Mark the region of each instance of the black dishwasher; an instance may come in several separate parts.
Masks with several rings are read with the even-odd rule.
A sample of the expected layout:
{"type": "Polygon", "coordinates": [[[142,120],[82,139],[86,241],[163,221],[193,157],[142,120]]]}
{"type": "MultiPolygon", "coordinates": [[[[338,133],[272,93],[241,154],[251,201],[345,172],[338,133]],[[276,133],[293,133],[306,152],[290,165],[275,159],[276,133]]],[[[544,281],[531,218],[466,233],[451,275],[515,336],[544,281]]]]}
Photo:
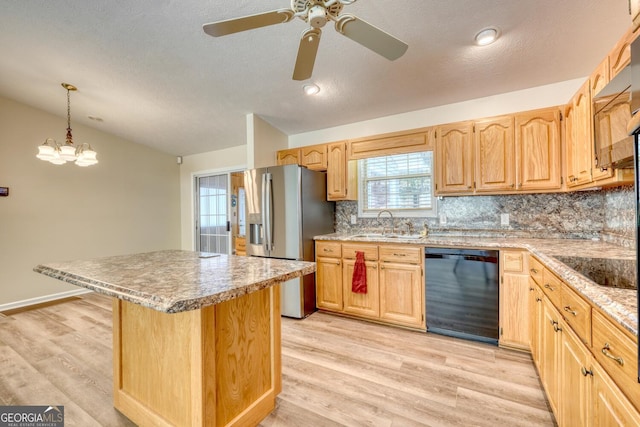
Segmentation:
{"type": "Polygon", "coordinates": [[[497,344],[499,331],[499,282],[499,252],[495,250],[478,250],[435,248],[425,248],[425,281],[426,317],[427,331],[461,338],[497,344]]]}

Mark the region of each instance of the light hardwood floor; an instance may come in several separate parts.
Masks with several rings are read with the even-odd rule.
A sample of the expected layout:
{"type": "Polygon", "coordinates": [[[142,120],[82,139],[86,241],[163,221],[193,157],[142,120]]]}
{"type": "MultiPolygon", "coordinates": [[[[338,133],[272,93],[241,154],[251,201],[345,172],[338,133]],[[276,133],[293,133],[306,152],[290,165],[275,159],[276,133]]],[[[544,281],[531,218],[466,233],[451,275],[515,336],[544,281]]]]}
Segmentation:
{"type": "MultiPolygon", "coordinates": [[[[261,423],[263,427],[340,426],[554,426],[554,420],[548,409],[536,372],[528,355],[487,345],[363,322],[316,312],[303,321],[283,318],[283,390],[279,397],[276,410],[261,423]]],[[[111,299],[95,294],[88,294],[75,300],[0,317],[0,405],[64,405],[66,426],[128,426],[133,425],[112,407],[111,299]]]]}

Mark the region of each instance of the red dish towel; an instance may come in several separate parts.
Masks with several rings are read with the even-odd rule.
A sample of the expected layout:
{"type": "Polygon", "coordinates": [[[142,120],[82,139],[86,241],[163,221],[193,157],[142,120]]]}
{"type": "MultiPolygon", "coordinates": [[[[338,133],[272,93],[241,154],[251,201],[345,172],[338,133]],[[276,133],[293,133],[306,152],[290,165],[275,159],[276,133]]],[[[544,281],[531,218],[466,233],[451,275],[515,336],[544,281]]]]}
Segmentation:
{"type": "Polygon", "coordinates": [[[366,270],[366,266],[364,258],[364,252],[356,251],[356,260],[355,262],[352,280],[352,292],[365,294],[367,293],[366,270]]]}

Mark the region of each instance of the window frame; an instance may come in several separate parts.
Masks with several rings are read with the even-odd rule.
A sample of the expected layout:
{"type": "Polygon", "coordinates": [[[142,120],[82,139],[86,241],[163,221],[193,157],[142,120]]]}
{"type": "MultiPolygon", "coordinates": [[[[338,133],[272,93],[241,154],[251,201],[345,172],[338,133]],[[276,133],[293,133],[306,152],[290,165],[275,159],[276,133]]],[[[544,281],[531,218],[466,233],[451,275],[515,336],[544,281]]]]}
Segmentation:
{"type": "MultiPolygon", "coordinates": [[[[387,210],[392,212],[395,217],[427,217],[432,218],[438,216],[437,198],[435,194],[435,150],[432,149],[423,151],[431,152],[431,174],[420,174],[420,176],[426,175],[431,177],[431,209],[399,209],[395,208],[371,209],[364,209],[368,195],[366,191],[366,180],[364,176],[364,167],[363,163],[371,158],[359,159],[358,164],[357,183],[359,196],[357,201],[358,207],[358,217],[365,218],[376,218],[381,210],[387,210]]],[[[378,156],[370,158],[386,157],[390,157],[398,155],[410,155],[415,153],[401,153],[384,156],[378,156]]]]}

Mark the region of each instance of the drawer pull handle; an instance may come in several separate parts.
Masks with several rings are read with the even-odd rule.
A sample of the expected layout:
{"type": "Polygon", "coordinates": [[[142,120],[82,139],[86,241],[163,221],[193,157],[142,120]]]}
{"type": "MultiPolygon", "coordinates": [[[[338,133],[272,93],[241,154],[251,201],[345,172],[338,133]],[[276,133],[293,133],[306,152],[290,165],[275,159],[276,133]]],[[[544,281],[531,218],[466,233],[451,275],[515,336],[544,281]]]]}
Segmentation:
{"type": "Polygon", "coordinates": [[[570,306],[566,306],[562,309],[566,312],[570,313],[574,316],[577,316],[577,312],[573,310],[572,311],[570,306]]]}
{"type": "Polygon", "coordinates": [[[620,366],[624,366],[624,359],[621,357],[617,357],[613,355],[609,352],[610,348],[609,344],[605,343],[603,348],[602,349],[602,353],[607,357],[617,362],[620,366]]]}
{"type": "Polygon", "coordinates": [[[582,375],[586,377],[588,375],[594,376],[592,375],[594,375],[592,370],[588,370],[584,367],[581,367],[581,371],[582,375]]]}
{"type": "Polygon", "coordinates": [[[532,287],[530,287],[529,290],[530,292],[536,290],[532,287]]]}
{"type": "Polygon", "coordinates": [[[331,249],[323,248],[323,251],[326,252],[332,253],[334,251],[331,249]]]}
{"type": "Polygon", "coordinates": [[[533,268],[531,268],[530,271],[532,274],[537,274],[540,272],[537,269],[533,268]]]}
{"type": "Polygon", "coordinates": [[[405,257],[406,255],[407,254],[401,253],[393,253],[394,256],[405,257]]]}
{"type": "Polygon", "coordinates": [[[540,302],[543,300],[539,297],[537,297],[535,298],[536,302],[540,302]]]}
{"type": "Polygon", "coordinates": [[[554,291],[554,288],[548,283],[543,286],[551,291],[554,291]]]}

